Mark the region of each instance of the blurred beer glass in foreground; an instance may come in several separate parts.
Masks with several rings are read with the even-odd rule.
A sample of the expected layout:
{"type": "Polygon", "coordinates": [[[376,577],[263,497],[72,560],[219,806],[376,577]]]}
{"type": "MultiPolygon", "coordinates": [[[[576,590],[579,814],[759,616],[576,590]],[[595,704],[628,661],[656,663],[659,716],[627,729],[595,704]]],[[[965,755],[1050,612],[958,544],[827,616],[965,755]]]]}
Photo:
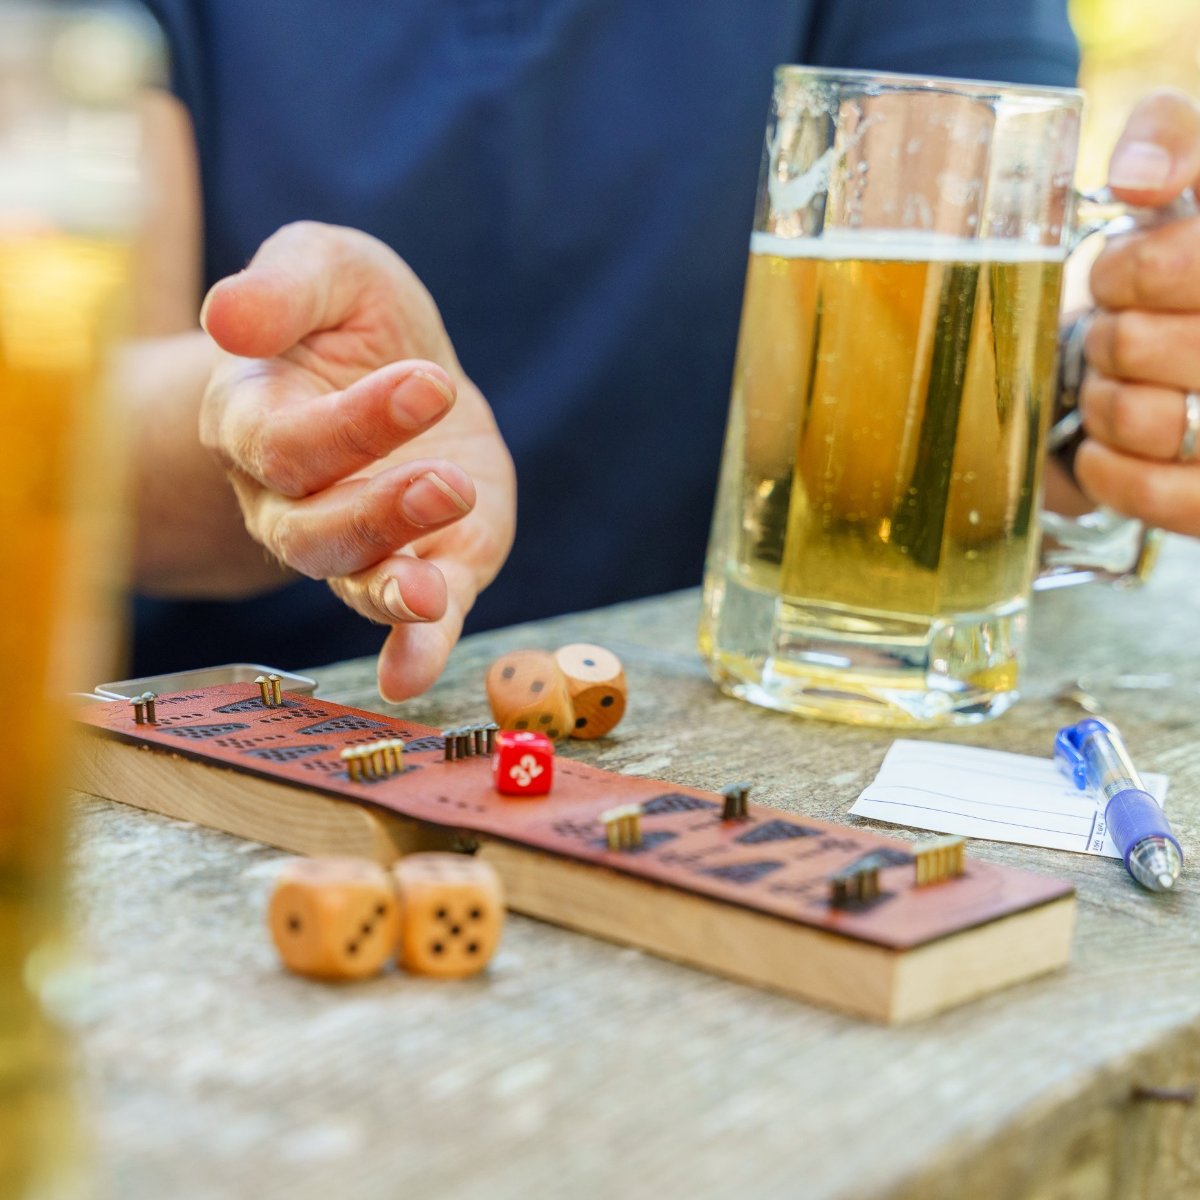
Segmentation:
{"type": "Polygon", "coordinates": [[[5,683],[0,693],[0,1196],[46,1198],[81,1194],[69,1105],[70,1076],[60,1038],[42,1009],[52,978],[60,927],[64,842],[64,779],[67,693],[104,679],[118,648],[118,595],[124,551],[121,529],[125,495],[116,437],[121,425],[101,394],[109,350],[124,322],[134,231],[140,207],[136,92],[153,59],[152,40],[128,10],[0,0],[0,669],[5,683]]]}
{"type": "Polygon", "coordinates": [[[1054,395],[1057,320],[1063,265],[1074,218],[1073,172],[1081,106],[1078,92],[781,67],[777,74],[746,287],[728,430],[707,567],[700,647],[724,689],[769,707],[863,723],[924,725],[978,720],[1002,711],[1014,700],[1032,576],[1036,565],[1043,447],[1054,395]]]}

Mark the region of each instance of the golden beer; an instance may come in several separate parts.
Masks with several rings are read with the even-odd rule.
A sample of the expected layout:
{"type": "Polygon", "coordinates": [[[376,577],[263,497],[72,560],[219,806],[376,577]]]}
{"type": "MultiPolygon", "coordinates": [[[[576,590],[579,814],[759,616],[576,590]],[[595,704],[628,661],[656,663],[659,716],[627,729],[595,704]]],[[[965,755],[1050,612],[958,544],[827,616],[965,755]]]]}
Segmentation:
{"type": "Polygon", "coordinates": [[[0,564],[0,657],[5,683],[0,692],[0,1195],[8,1197],[69,1195],[71,1155],[64,1152],[71,1135],[65,1057],[56,1032],[39,1013],[38,993],[51,967],[60,919],[64,830],[63,777],[67,754],[66,692],[101,680],[113,650],[111,614],[120,565],[119,516],[124,500],[110,449],[117,421],[96,401],[106,348],[122,319],[129,250],[123,242],[70,236],[43,228],[0,228],[0,564]]]}
{"type": "Polygon", "coordinates": [[[837,232],[818,238],[753,236],[721,481],[708,560],[701,647],[723,687],[767,705],[867,722],[928,724],[969,707],[972,690],[995,712],[1015,686],[1024,612],[1036,557],[1042,447],[1052,396],[1063,252],[1014,240],[975,240],[931,234],[837,232]]]}

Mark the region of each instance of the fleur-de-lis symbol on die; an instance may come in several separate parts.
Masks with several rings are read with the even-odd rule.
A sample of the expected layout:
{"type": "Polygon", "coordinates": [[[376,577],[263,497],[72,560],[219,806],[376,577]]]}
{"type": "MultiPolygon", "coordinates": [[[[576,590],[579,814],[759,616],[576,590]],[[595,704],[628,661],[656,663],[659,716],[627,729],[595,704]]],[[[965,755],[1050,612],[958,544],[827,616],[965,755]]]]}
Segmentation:
{"type": "Polygon", "coordinates": [[[534,756],[530,754],[524,754],[518,763],[509,768],[509,776],[519,787],[528,787],[532,781],[542,774],[544,769],[534,756]]]}

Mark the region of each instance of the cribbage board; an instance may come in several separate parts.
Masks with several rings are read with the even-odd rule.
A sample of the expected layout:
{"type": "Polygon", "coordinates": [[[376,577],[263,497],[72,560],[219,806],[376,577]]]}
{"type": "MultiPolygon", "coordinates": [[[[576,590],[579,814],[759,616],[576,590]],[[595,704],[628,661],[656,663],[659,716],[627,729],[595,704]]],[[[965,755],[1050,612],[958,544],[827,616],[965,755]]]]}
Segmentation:
{"type": "Polygon", "coordinates": [[[750,804],[746,821],[725,821],[721,796],[661,781],[614,774],[556,755],[552,793],[540,798],[502,797],[492,786],[490,756],[445,761],[443,735],[436,729],[317,699],[284,693],[281,705],[267,706],[254,685],[232,684],[158,697],[155,724],[137,724],[129,703],[98,703],[81,709],[77,719],[98,736],[83,739],[75,783],[79,789],[310,852],[347,850],[333,830],[372,811],[387,831],[364,851],[384,860],[432,843],[468,846],[498,867],[512,909],[884,1021],[911,1019],[1058,966],[1067,960],[1074,908],[1073,888],[1064,882],[968,858],[962,877],[917,888],[910,845],[895,839],[750,804]],[[351,780],[340,751],[386,738],[404,739],[406,770],[378,780],[351,780]],[[869,855],[883,861],[878,898],[848,905],[831,904],[829,877],[869,855]],[[642,842],[633,850],[609,850],[600,814],[616,805],[641,805],[642,842]],[[179,790],[213,800],[202,812],[178,801],[179,790]]]}

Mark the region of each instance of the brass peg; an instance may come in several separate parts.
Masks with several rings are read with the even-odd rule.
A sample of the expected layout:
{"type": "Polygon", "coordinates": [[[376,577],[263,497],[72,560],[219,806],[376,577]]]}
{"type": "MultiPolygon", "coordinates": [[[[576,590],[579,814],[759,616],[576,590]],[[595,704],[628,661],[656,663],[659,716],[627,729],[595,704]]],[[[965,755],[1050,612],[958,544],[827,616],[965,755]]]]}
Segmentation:
{"type": "Polygon", "coordinates": [[[267,682],[269,686],[270,696],[270,702],[272,706],[282,706],[281,680],[279,675],[273,673],[267,676],[267,682]]]}
{"type": "Polygon", "coordinates": [[[145,723],[146,719],[146,701],[143,694],[131,698],[130,702],[133,708],[134,714],[135,724],[140,725],[145,723]]]}
{"type": "Polygon", "coordinates": [[[721,791],[724,798],[722,817],[722,821],[747,821],[749,817],[747,803],[749,785],[745,783],[730,784],[721,791]]]}
{"type": "Polygon", "coordinates": [[[879,873],[881,863],[872,856],[839,871],[830,877],[830,904],[838,908],[853,903],[867,903],[878,898],[880,894],[879,873]]]}
{"type": "Polygon", "coordinates": [[[947,836],[920,843],[914,849],[915,882],[918,887],[941,882],[964,874],[964,861],[965,843],[962,837],[947,836]]]}
{"type": "Polygon", "coordinates": [[[141,698],[145,705],[145,713],[146,721],[151,724],[156,723],[156,706],[157,694],[151,691],[145,691],[141,698]]]}
{"type": "Polygon", "coordinates": [[[643,811],[641,805],[634,804],[616,807],[601,814],[600,820],[605,824],[608,849],[617,851],[630,850],[640,846],[642,842],[642,836],[640,819],[643,811]]]}

